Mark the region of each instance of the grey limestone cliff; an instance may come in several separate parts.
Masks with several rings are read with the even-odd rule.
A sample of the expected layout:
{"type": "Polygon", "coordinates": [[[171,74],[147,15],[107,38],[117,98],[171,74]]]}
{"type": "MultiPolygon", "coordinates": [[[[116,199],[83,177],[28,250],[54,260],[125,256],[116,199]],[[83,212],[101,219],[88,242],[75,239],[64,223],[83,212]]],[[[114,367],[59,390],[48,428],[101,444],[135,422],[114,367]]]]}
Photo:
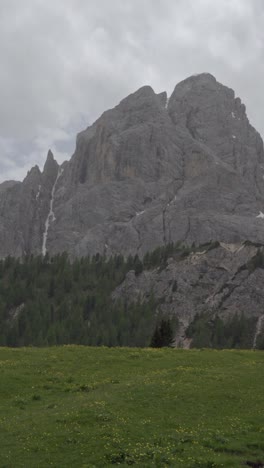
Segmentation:
{"type": "Polygon", "coordinates": [[[243,314],[247,318],[253,318],[256,322],[256,331],[252,338],[252,347],[255,347],[256,336],[263,332],[264,274],[263,264],[260,268],[257,259],[260,252],[264,253],[264,247],[246,242],[235,244],[217,243],[200,247],[186,256],[179,254],[172,255],[164,266],[145,270],[140,274],[136,274],[133,270],[128,273],[125,279],[112,295],[114,301],[121,300],[127,303],[148,302],[152,294],[156,300],[157,304],[155,313],[171,317],[178,317],[180,326],[176,338],[176,346],[189,347],[190,343],[185,334],[186,329],[193,320],[196,314],[206,313],[211,317],[219,316],[225,321],[231,316],[243,314]]]}
{"type": "Polygon", "coordinates": [[[108,255],[119,253],[126,255],[137,253],[141,256],[147,251],[165,243],[180,241],[199,244],[213,240],[229,243],[235,243],[246,240],[260,242],[264,240],[264,160],[263,143],[259,134],[249,123],[244,106],[232,90],[218,83],[212,75],[206,73],[190,77],[177,85],[168,101],[166,93],[157,94],[148,86],[143,87],[123,100],[113,109],[107,111],[92,125],[77,135],[76,149],[71,159],[60,168],[50,152],[42,174],[37,166],[31,170],[23,182],[0,187],[0,257],[10,254],[19,256],[28,253],[42,253],[44,236],[46,232],[45,252],[52,254],[66,250],[74,257],[99,252],[108,255]]]}

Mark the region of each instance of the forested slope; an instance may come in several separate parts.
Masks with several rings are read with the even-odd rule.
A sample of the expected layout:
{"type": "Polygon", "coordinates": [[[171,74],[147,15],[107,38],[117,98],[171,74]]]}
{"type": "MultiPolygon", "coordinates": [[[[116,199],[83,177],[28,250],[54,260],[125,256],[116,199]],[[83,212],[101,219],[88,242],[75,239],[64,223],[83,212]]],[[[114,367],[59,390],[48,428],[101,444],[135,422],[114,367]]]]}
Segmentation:
{"type": "Polygon", "coordinates": [[[198,247],[189,247],[179,244],[169,244],[146,254],[142,260],[137,256],[125,258],[120,255],[108,258],[98,254],[92,257],[85,257],[71,261],[66,253],[55,256],[28,256],[21,260],[10,257],[0,261],[0,346],[42,346],[73,343],[86,345],[131,346],[168,345],[174,340],[176,346],[244,348],[263,347],[263,340],[261,299],[264,261],[263,247],[245,243],[232,253],[215,241],[198,247]],[[167,331],[167,339],[160,339],[162,328],[167,331]],[[245,302],[248,295],[250,306],[245,302]]]}

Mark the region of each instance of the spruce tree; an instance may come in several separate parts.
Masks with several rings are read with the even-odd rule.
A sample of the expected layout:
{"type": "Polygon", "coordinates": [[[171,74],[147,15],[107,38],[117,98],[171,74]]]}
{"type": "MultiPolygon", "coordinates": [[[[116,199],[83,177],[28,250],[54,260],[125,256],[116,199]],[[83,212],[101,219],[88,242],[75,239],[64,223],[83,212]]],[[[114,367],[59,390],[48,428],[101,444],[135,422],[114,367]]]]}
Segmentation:
{"type": "Polygon", "coordinates": [[[171,346],[173,341],[173,332],[171,324],[171,321],[169,320],[162,319],[160,323],[156,325],[153,335],[151,340],[150,347],[157,347],[155,348],[166,347],[171,346]]]}

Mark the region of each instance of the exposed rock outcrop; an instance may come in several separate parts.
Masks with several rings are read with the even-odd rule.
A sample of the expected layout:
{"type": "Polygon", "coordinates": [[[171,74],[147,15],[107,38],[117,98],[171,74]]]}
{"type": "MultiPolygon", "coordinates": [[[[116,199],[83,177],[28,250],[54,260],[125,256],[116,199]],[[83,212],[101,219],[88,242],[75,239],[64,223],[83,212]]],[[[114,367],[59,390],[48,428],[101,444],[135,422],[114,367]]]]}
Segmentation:
{"type": "Polygon", "coordinates": [[[0,187],[4,185],[4,190],[0,192],[0,258],[8,255],[21,256],[32,253],[41,253],[41,249],[43,234],[45,227],[45,221],[49,208],[52,188],[58,172],[59,167],[50,150],[42,174],[38,166],[33,167],[28,173],[26,177],[22,183],[3,183],[0,187]]]}
{"type": "Polygon", "coordinates": [[[213,318],[216,314],[225,320],[235,314],[259,318],[255,339],[252,338],[252,347],[256,346],[257,337],[262,332],[264,293],[263,285],[264,277],[264,269],[257,266],[257,256],[260,252],[264,252],[264,248],[250,243],[228,244],[222,243],[214,248],[202,247],[185,257],[180,255],[175,255],[169,259],[165,268],[161,269],[160,267],[150,270],[145,270],[137,276],[133,270],[128,273],[125,280],[113,293],[113,300],[119,300],[131,303],[139,301],[148,302],[152,294],[159,304],[156,311],[163,313],[168,316],[178,316],[180,327],[176,342],[177,346],[186,346],[185,330],[194,318],[196,314],[209,313],[213,318]]]}

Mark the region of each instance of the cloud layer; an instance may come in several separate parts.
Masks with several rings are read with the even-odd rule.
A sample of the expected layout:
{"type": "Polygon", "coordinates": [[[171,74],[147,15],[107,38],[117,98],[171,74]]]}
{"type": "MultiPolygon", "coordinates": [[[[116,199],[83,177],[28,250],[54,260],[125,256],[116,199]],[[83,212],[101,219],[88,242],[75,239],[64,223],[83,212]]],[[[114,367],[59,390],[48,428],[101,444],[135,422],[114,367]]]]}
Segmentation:
{"type": "Polygon", "coordinates": [[[253,125],[264,135],[264,121],[263,117],[264,97],[261,87],[264,80],[264,4],[263,0],[169,0],[100,0],[96,2],[91,0],[0,0],[0,53],[1,57],[0,82],[0,181],[11,178],[21,179],[32,165],[38,164],[42,166],[50,146],[59,161],[69,157],[74,150],[75,134],[94,120],[106,109],[115,105],[125,96],[144,84],[149,84],[158,92],[166,89],[170,94],[176,83],[192,74],[207,71],[215,75],[218,80],[234,89],[246,104],[249,117],[253,125]]]}

